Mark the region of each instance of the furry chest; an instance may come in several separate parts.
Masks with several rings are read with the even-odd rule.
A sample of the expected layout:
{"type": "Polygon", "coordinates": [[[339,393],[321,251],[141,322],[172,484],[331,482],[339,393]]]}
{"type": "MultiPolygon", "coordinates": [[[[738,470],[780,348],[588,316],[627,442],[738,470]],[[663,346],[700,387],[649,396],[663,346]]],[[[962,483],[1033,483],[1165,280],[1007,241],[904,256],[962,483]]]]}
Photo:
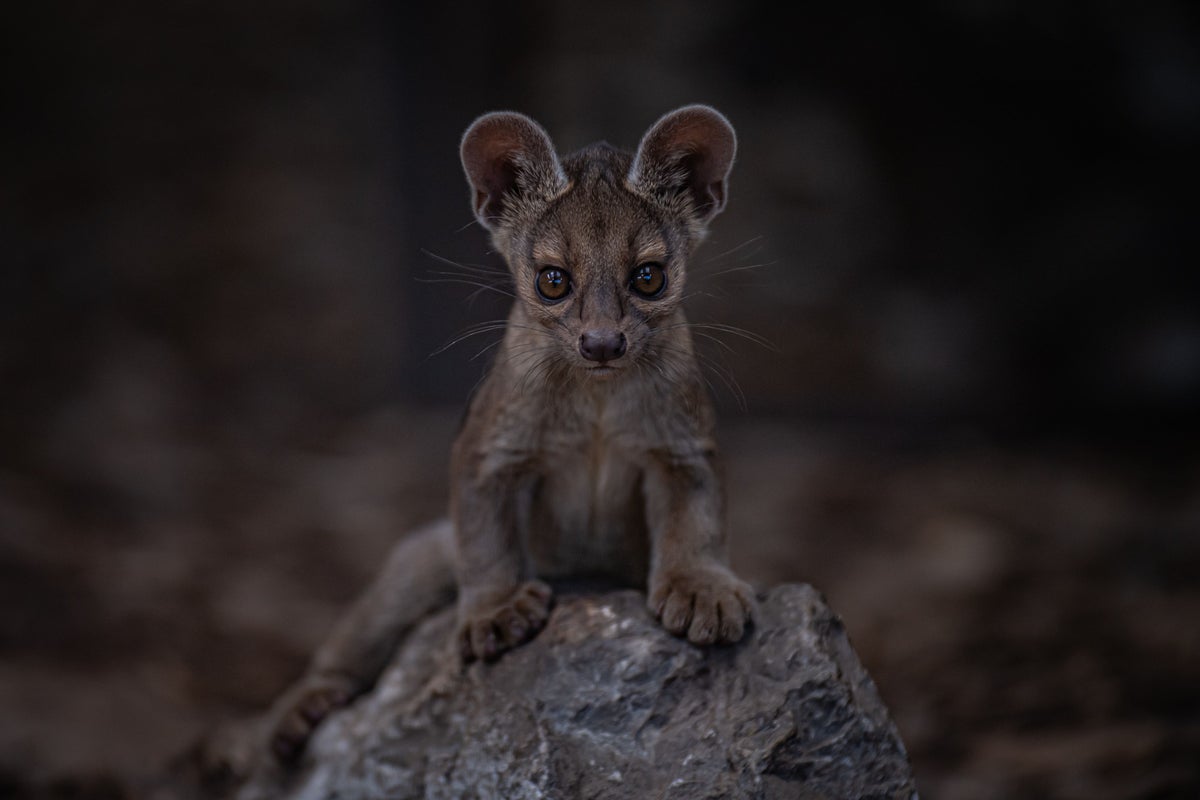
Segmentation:
{"type": "Polygon", "coordinates": [[[576,574],[603,573],[624,575],[645,557],[636,551],[645,549],[644,503],[641,492],[642,470],[628,452],[599,436],[554,451],[554,457],[545,464],[534,500],[530,534],[530,548],[540,571],[550,574],[576,574]]]}

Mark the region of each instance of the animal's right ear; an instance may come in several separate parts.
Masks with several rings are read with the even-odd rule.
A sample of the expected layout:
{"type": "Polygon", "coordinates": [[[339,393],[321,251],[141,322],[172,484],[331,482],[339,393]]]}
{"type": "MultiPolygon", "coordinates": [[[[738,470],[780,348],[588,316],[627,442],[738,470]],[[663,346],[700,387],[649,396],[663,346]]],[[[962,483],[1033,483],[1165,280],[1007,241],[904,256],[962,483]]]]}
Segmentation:
{"type": "Polygon", "coordinates": [[[460,150],[462,162],[473,193],[473,208],[480,223],[489,230],[499,227],[517,204],[531,199],[550,200],[566,186],[566,177],[555,154],[553,145],[545,130],[530,118],[516,112],[494,112],[479,117],[467,130],[463,137],[460,150]]]}

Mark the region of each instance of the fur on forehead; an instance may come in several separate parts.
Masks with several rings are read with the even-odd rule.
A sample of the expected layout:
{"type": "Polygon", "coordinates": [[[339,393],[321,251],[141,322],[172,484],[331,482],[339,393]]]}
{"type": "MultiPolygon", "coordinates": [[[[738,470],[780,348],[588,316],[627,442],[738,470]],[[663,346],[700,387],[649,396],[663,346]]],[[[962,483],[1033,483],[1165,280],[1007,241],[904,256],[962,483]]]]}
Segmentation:
{"type": "Polygon", "coordinates": [[[568,260],[579,266],[579,255],[630,257],[640,260],[668,261],[672,255],[686,253],[689,234],[686,225],[675,219],[660,205],[634,191],[625,180],[634,155],[598,142],[564,158],[562,163],[569,182],[569,189],[545,207],[535,223],[515,233],[513,256],[519,253],[532,263],[560,263],[568,260]]]}

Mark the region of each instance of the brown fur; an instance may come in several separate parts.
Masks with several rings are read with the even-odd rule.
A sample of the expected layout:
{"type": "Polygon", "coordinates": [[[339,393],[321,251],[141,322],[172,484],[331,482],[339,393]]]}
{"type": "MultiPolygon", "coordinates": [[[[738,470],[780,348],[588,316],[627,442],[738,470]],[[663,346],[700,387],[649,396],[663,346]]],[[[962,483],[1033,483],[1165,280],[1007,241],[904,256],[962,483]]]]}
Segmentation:
{"type": "Polygon", "coordinates": [[[648,590],[648,605],[667,630],[702,645],[740,640],[753,609],[752,591],[729,570],[713,415],[682,308],[688,258],[704,234],[706,223],[723,207],[735,146],[733,130],[719,112],[695,105],[669,114],[652,127],[634,156],[599,143],[559,161],[545,132],[525,116],[504,112],[480,117],[465,134],[461,149],[477,215],[508,263],[517,292],[500,352],[469,409],[452,454],[450,518],[401,541],[383,573],[319,651],[307,676],[278,702],[271,718],[271,746],[282,760],[296,755],[321,717],[373,685],[398,640],[417,619],[448,600],[457,583],[462,653],[466,659],[490,659],[534,636],[548,617],[552,592],[539,578],[600,573],[648,590]],[[580,337],[587,331],[623,336],[628,348],[620,357],[598,364],[582,355],[580,337]],[[668,282],[661,296],[647,300],[630,289],[630,272],[646,261],[664,265],[668,282]],[[570,272],[572,292],[560,302],[548,303],[534,289],[539,271],[549,265],[570,272]]]}

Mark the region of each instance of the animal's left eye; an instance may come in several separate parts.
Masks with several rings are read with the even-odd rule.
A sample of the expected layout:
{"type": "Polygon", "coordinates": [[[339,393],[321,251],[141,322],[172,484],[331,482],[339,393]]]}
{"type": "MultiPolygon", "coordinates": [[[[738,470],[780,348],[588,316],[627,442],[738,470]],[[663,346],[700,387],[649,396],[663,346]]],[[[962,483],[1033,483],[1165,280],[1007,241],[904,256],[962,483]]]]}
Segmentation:
{"type": "Polygon", "coordinates": [[[645,262],[635,268],[630,279],[630,288],[636,293],[644,298],[652,299],[661,295],[666,286],[666,273],[665,268],[662,264],[655,262],[645,262]]]}

